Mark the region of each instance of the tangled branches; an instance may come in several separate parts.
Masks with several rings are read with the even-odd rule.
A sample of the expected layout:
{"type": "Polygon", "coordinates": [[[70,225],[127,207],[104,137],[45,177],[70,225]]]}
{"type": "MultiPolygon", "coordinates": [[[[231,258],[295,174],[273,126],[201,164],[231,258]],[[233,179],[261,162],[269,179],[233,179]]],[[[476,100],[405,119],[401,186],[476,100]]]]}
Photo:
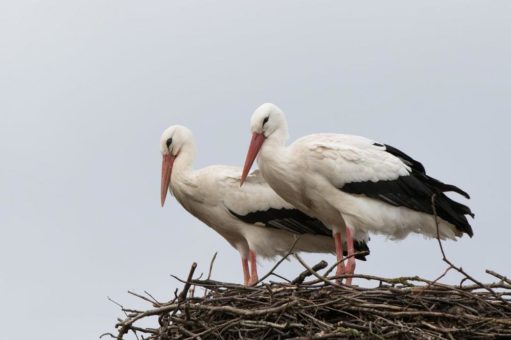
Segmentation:
{"type": "MultiPolygon", "coordinates": [[[[328,264],[323,261],[310,268],[298,255],[294,255],[306,270],[294,279],[269,283],[259,282],[254,288],[211,280],[209,274],[206,280],[194,279],[195,262],[192,267],[186,280],[177,279],[184,284],[183,290],[168,302],[159,302],[146,292],[147,296],[130,293],[152,304],[152,308],[145,311],[132,310],[121,307],[126,316],[116,325],[117,335],[108,333],[103,335],[120,340],[131,331],[139,339],[167,340],[172,339],[234,339],[245,338],[258,339],[267,338],[276,339],[377,338],[445,339],[464,338],[470,339],[511,338],[511,279],[487,269],[486,273],[499,280],[489,284],[482,283],[451,262],[446,256],[438,235],[437,223],[437,237],[443,260],[448,266],[442,275],[434,280],[429,280],[418,277],[385,278],[360,274],[351,276],[366,281],[372,288],[341,285],[338,280],[344,277],[328,276],[335,265],[321,274],[328,264]],[[459,272],[463,277],[458,285],[443,284],[439,281],[451,270],[459,272]],[[158,317],[159,328],[145,328],[138,326],[141,321],[151,317],[158,317]],[[204,290],[203,296],[196,296],[200,290],[204,290]]],[[[263,279],[271,276],[281,262],[292,254],[292,248],[287,255],[273,267],[263,279]]],[[[433,207],[435,196],[431,198],[433,207]]]]}
{"type": "Polygon", "coordinates": [[[183,291],[167,304],[139,295],[143,299],[152,303],[153,308],[145,311],[124,310],[128,316],[117,324],[118,336],[109,335],[119,340],[130,331],[140,335],[144,339],[192,339],[285,338],[318,339],[344,337],[366,337],[383,338],[403,336],[410,338],[488,338],[511,337],[511,280],[490,270],[486,272],[500,280],[496,283],[486,284],[449,285],[416,277],[384,278],[366,275],[353,275],[377,284],[375,288],[366,288],[334,284],[336,277],[323,277],[317,271],[327,267],[324,262],[306,270],[295,279],[295,283],[281,283],[261,284],[255,287],[249,287],[210,280],[193,280],[194,265],[191,270],[183,291]],[[158,316],[159,328],[143,328],[135,326],[138,321],[152,316],[158,316]],[[201,288],[208,292],[202,297],[193,296],[192,291],[196,292],[201,288]],[[303,281],[312,275],[311,279],[303,281]]]}

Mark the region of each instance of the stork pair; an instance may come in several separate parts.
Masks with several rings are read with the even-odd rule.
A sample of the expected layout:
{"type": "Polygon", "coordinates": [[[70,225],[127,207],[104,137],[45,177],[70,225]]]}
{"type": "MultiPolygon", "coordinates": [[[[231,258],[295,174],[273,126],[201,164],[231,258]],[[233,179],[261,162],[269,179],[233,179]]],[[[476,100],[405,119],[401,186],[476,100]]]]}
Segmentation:
{"type": "MultiPolygon", "coordinates": [[[[315,134],[304,137],[285,147],[288,134],[286,119],[282,111],[274,104],[263,104],[253,114],[251,120],[252,138],[243,169],[225,166],[212,166],[193,171],[192,165],[195,155],[195,145],[191,132],[183,126],[172,126],[163,133],[160,145],[163,158],[161,190],[161,202],[163,206],[169,188],[184,208],[224,237],[241,255],[245,285],[258,283],[256,256],[267,258],[286,254],[293,245],[296,252],[335,252],[338,260],[336,275],[353,274],[355,269],[355,258],[365,259],[364,253],[368,253],[368,233],[384,234],[393,239],[402,239],[412,232],[432,237],[437,235],[436,221],[433,215],[432,196],[435,195],[439,235],[443,239],[455,239],[465,233],[472,236],[473,231],[465,215],[473,215],[468,207],[449,198],[444,192],[452,191],[469,198],[468,194],[455,186],[443,183],[427,175],[422,164],[395,148],[357,136],[337,134],[315,134]],[[249,175],[249,170],[257,157],[259,170],[249,175]]],[[[345,283],[352,284],[349,276],[345,283]]]]}

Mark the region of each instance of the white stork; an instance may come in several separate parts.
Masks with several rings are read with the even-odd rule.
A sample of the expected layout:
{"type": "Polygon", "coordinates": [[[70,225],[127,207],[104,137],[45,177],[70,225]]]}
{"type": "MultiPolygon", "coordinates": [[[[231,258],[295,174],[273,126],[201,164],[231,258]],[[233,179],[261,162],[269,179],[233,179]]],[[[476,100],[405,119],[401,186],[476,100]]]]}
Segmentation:
{"type": "MultiPolygon", "coordinates": [[[[384,234],[393,239],[401,239],[413,232],[432,237],[436,237],[436,224],[433,217],[432,195],[436,193],[436,209],[439,220],[439,234],[441,238],[455,239],[465,233],[472,236],[473,231],[465,215],[473,215],[469,208],[447,197],[443,192],[452,191],[469,198],[468,194],[453,185],[445,184],[427,175],[422,164],[395,148],[359,136],[336,134],[315,134],[302,137],[289,146],[285,147],[288,131],[285,116],[277,106],[267,103],[256,109],[251,118],[252,137],[241,179],[242,184],[257,155],[259,168],[268,184],[283,198],[308,215],[316,217],[327,226],[333,226],[332,230],[336,244],[338,258],[342,258],[342,239],[345,233],[349,255],[353,254],[352,233],[369,232],[384,234]]],[[[352,257],[347,260],[346,269],[340,264],[337,269],[337,274],[354,273],[355,261],[352,257]]]]}
{"type": "MultiPolygon", "coordinates": [[[[186,210],[217,232],[231,244],[241,255],[244,280],[245,285],[258,282],[256,255],[265,258],[270,258],[287,253],[293,245],[298,234],[300,236],[293,251],[334,253],[335,245],[330,236],[330,231],[318,220],[307,216],[279,197],[266,183],[258,171],[247,177],[245,186],[240,187],[241,168],[226,166],[211,166],[195,171],[192,167],[195,156],[195,143],[191,131],[184,126],[174,125],[165,130],[161,137],[160,148],[163,157],[161,185],[161,205],[163,206],[169,189],[186,210]]],[[[368,251],[365,234],[358,238],[355,247],[361,251],[368,251]]]]}

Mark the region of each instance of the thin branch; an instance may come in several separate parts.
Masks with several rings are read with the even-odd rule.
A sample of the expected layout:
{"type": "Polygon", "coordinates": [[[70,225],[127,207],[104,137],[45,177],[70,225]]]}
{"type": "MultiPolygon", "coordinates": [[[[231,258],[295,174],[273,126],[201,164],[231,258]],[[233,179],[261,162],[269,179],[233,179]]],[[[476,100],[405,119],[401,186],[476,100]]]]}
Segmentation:
{"type": "Polygon", "coordinates": [[[317,278],[327,284],[327,285],[331,285],[336,287],[340,287],[340,285],[334,282],[328,280],[322,276],[320,275],[304,262],[298,254],[294,254],[294,256],[302,265],[305,268],[317,278]]]}
{"type": "MultiPolygon", "coordinates": [[[[487,290],[497,299],[501,300],[504,304],[504,308],[511,310],[511,306],[508,301],[502,299],[502,297],[495,293],[493,289],[489,287],[485,287],[485,285],[464,271],[462,268],[455,265],[447,258],[443,248],[442,243],[440,238],[438,217],[436,209],[435,198],[436,200],[436,194],[433,194],[431,198],[431,202],[434,216],[434,220],[436,225],[437,239],[442,255],[443,259],[448,265],[461,274],[467,279],[487,290]]],[[[505,314],[501,311],[498,312],[503,315],[505,314]]]]}
{"type": "MultiPolygon", "coordinates": [[[[299,276],[292,280],[291,283],[297,285],[295,284],[300,284],[304,282],[305,279],[314,274],[308,269],[306,269],[306,270],[299,274],[299,276]]],[[[311,268],[315,272],[316,272],[325,268],[329,265],[328,264],[327,262],[322,260],[311,268]]]]}
{"type": "Polygon", "coordinates": [[[284,256],[272,267],[268,273],[267,273],[262,277],[259,280],[254,286],[258,286],[257,285],[262,282],[268,277],[279,267],[281,263],[289,257],[292,253],[296,245],[300,238],[300,236],[299,236],[295,238],[294,242],[285,256],[284,256]]]}
{"type": "Polygon", "coordinates": [[[486,270],[486,273],[493,276],[510,285],[511,285],[511,280],[507,278],[507,277],[497,273],[491,270],[486,270]]]}
{"type": "Polygon", "coordinates": [[[356,252],[351,255],[346,256],[342,258],[342,259],[336,262],[327,270],[323,276],[328,277],[328,276],[338,265],[339,264],[344,262],[348,260],[349,258],[354,257],[360,255],[367,255],[370,253],[367,251],[359,251],[361,252],[356,252]]]}
{"type": "Polygon", "coordinates": [[[214,263],[216,259],[218,252],[215,252],[210,263],[209,270],[207,278],[208,281],[211,277],[212,272],[214,263]]]}

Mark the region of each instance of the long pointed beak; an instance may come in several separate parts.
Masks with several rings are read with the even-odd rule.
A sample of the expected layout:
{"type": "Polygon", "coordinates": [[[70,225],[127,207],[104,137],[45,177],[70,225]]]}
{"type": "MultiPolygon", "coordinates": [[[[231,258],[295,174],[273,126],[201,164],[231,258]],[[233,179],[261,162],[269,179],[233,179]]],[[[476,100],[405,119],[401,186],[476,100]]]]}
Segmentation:
{"type": "Polygon", "coordinates": [[[240,187],[244,182],[245,181],[249,171],[260,150],[265,139],[264,135],[260,133],[253,133],[250,145],[247,154],[240,182],[240,187]]]}
{"type": "Polygon", "coordinates": [[[163,156],[162,164],[161,183],[161,206],[163,207],[164,205],[168,190],[169,190],[169,186],[171,177],[172,168],[175,158],[175,157],[169,154],[167,154],[163,156]]]}

